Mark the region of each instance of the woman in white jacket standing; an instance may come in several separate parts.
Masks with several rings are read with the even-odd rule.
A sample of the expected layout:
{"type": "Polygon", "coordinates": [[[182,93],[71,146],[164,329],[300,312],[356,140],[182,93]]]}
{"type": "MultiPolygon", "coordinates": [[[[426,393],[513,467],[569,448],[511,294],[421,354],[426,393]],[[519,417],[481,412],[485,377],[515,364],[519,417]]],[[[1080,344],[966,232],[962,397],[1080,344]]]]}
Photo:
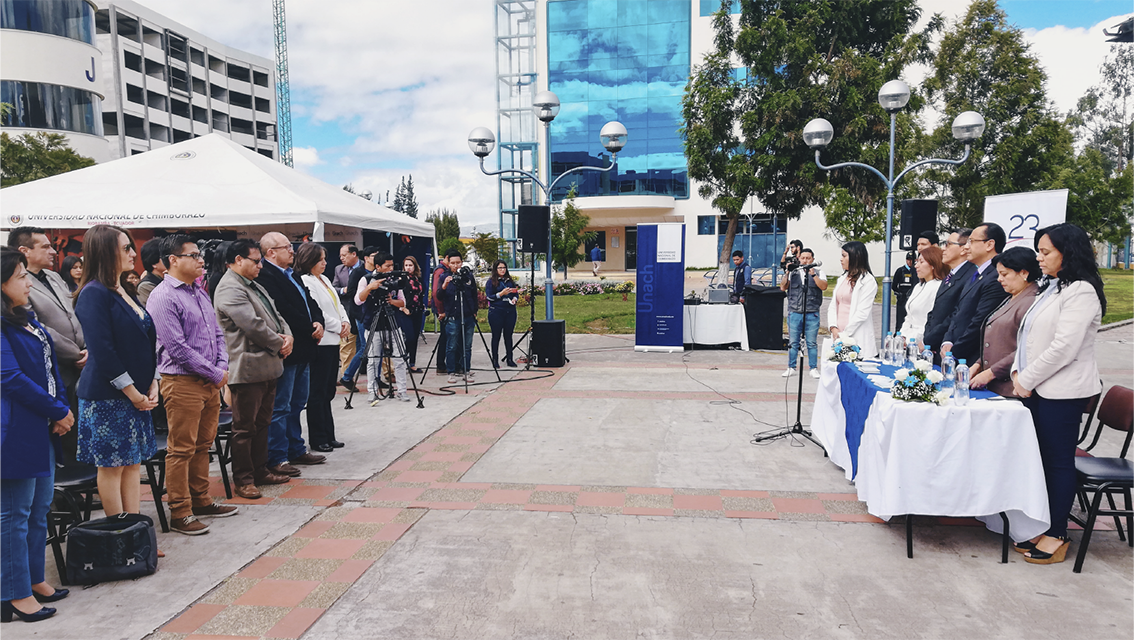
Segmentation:
{"type": "Polygon", "coordinates": [[[1016,545],[1029,563],[1048,564],[1064,561],[1070,542],[1067,536],[1067,522],[1076,490],[1075,448],[1082,414],[1089,397],[1102,390],[1094,349],[1097,332],[1106,309],[1106,300],[1090,240],[1083,230],[1067,222],[1038,230],[1035,244],[1040,269],[1047,278],[1021,323],[1018,332],[1016,356],[1011,371],[1015,394],[1023,399],[1033,418],[1046,480],[1051,526],[1045,534],[1016,545]]]}
{"type": "Polygon", "coordinates": [[[842,246],[841,263],[845,275],[838,279],[828,313],[828,327],[834,341],[842,337],[851,337],[860,346],[862,357],[875,357],[878,352],[879,339],[875,332],[872,313],[874,300],[878,287],[870,269],[868,255],[865,245],[861,242],[851,241],[842,246]]]}
{"type": "Polygon", "coordinates": [[[312,450],[325,453],[345,445],[336,440],[331,404],[335,396],[338,368],[339,348],[341,332],[350,330],[348,316],[330,281],[324,274],[326,267],[326,252],[319,244],[307,242],[301,245],[296,253],[295,272],[320,308],[324,317],[324,334],[319,342],[315,358],[311,365],[310,380],[310,393],[306,407],[309,439],[312,450]]]}

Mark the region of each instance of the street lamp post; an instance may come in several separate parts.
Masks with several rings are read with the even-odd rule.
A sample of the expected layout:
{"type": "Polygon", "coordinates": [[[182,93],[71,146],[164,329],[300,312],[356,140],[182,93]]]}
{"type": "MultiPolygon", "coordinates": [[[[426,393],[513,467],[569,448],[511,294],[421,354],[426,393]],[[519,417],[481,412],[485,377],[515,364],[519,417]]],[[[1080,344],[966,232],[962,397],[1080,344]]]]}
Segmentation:
{"type": "Polygon", "coordinates": [[[820,169],[829,170],[853,166],[867,169],[879,177],[887,187],[887,209],[885,229],[886,250],[883,282],[882,337],[890,328],[891,286],[891,255],[894,189],[897,183],[910,171],[921,166],[931,164],[960,165],[969,158],[972,141],[980,137],[985,128],[984,118],[978,113],[969,110],[960,114],[952,122],[952,133],[955,139],[965,143],[964,155],[959,159],[926,159],[910,165],[895,177],[894,172],[894,157],[896,114],[907,105],[910,95],[909,85],[900,80],[893,80],[884,84],[878,94],[878,103],[890,114],[889,170],[886,176],[870,165],[856,162],[847,162],[826,166],[820,161],[820,153],[833,139],[834,131],[830,122],[822,118],[813,119],[803,129],[804,142],[815,151],[815,162],[820,169]]]}
{"type": "MultiPolygon", "coordinates": [[[[479,160],[481,170],[486,175],[516,174],[528,177],[540,188],[544,196],[544,204],[550,207],[551,201],[551,193],[560,180],[571,174],[584,171],[608,172],[615,167],[618,152],[625,146],[627,138],[627,129],[618,121],[610,121],[605,124],[600,132],[600,140],[605,149],[611,153],[611,164],[606,168],[583,166],[576,167],[564,172],[547,185],[531,172],[518,169],[508,169],[489,171],[484,168],[484,160],[492,151],[495,145],[495,137],[491,130],[480,126],[469,133],[468,142],[470,149],[479,160]]],[[[533,107],[539,120],[544,123],[545,143],[545,156],[548,175],[550,177],[550,125],[559,111],[560,103],[556,95],[548,90],[537,94],[533,100],[533,107]]],[[[553,281],[551,262],[553,238],[552,230],[549,219],[549,227],[546,259],[545,280],[546,320],[554,320],[553,281]]]]}

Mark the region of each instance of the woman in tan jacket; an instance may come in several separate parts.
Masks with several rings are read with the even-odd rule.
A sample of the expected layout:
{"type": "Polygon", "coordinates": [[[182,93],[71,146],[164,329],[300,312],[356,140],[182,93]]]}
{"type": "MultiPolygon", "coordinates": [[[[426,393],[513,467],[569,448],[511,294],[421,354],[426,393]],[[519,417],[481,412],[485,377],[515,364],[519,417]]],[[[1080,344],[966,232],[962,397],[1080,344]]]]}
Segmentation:
{"type": "Polygon", "coordinates": [[[1068,549],[1067,522],[1076,490],[1075,449],[1082,413],[1089,397],[1102,391],[1094,350],[1096,335],[1106,307],[1103,285],[1087,233],[1074,225],[1062,223],[1037,231],[1035,244],[1041,269],[1048,278],[1022,321],[1017,339],[1018,346],[1011,373],[1015,391],[1032,413],[1044,469],[1049,501],[1050,527],[1046,533],[1030,541],[1018,544],[1017,549],[1025,552],[1025,561],[1037,564],[1063,562],[1068,549]]]}
{"type": "Polygon", "coordinates": [[[1039,287],[1035,283],[1041,272],[1035,253],[1030,248],[1015,246],[992,259],[992,267],[997,271],[999,283],[1010,296],[988,316],[982,328],[981,351],[980,359],[972,368],[971,388],[986,388],[1002,396],[1016,398],[1010,373],[1017,347],[1017,335],[1021,321],[1035,299],[1039,287]]]}

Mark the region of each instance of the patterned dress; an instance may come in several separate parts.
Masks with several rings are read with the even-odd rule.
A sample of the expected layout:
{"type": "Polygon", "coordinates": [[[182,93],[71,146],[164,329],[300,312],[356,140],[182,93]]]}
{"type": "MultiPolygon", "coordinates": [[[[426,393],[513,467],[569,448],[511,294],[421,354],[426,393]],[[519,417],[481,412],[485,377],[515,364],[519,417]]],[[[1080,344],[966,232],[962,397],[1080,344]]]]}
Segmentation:
{"type": "MultiPolygon", "coordinates": [[[[78,447],[77,460],[101,467],[117,467],[133,465],[153,456],[157,450],[154,428],[150,411],[138,411],[129,399],[124,397],[107,400],[93,400],[79,399],[78,432],[78,447]]],[[[153,321],[147,312],[142,319],[147,332],[153,331],[153,321]]],[[[150,389],[138,389],[144,393],[150,389]]]]}

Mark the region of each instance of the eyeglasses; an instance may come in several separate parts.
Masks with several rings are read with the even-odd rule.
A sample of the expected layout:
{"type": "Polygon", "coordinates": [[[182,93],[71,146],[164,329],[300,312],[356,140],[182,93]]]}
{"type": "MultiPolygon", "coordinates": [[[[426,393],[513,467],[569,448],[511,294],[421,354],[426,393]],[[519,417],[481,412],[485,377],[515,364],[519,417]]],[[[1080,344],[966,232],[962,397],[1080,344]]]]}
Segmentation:
{"type": "Polygon", "coordinates": [[[948,241],[948,240],[944,243],[947,245],[961,246],[965,246],[967,243],[948,241]]]}
{"type": "Polygon", "coordinates": [[[991,240],[991,238],[973,238],[971,236],[968,240],[967,244],[971,244],[975,243],[984,242],[991,240]]]}
{"type": "Polygon", "coordinates": [[[172,254],[170,255],[176,257],[189,258],[195,260],[201,260],[203,256],[198,252],[187,254],[172,254]]]}
{"type": "Polygon", "coordinates": [[[295,252],[290,244],[289,245],[285,245],[274,247],[270,247],[264,251],[279,250],[286,250],[289,252],[295,252]]]}

